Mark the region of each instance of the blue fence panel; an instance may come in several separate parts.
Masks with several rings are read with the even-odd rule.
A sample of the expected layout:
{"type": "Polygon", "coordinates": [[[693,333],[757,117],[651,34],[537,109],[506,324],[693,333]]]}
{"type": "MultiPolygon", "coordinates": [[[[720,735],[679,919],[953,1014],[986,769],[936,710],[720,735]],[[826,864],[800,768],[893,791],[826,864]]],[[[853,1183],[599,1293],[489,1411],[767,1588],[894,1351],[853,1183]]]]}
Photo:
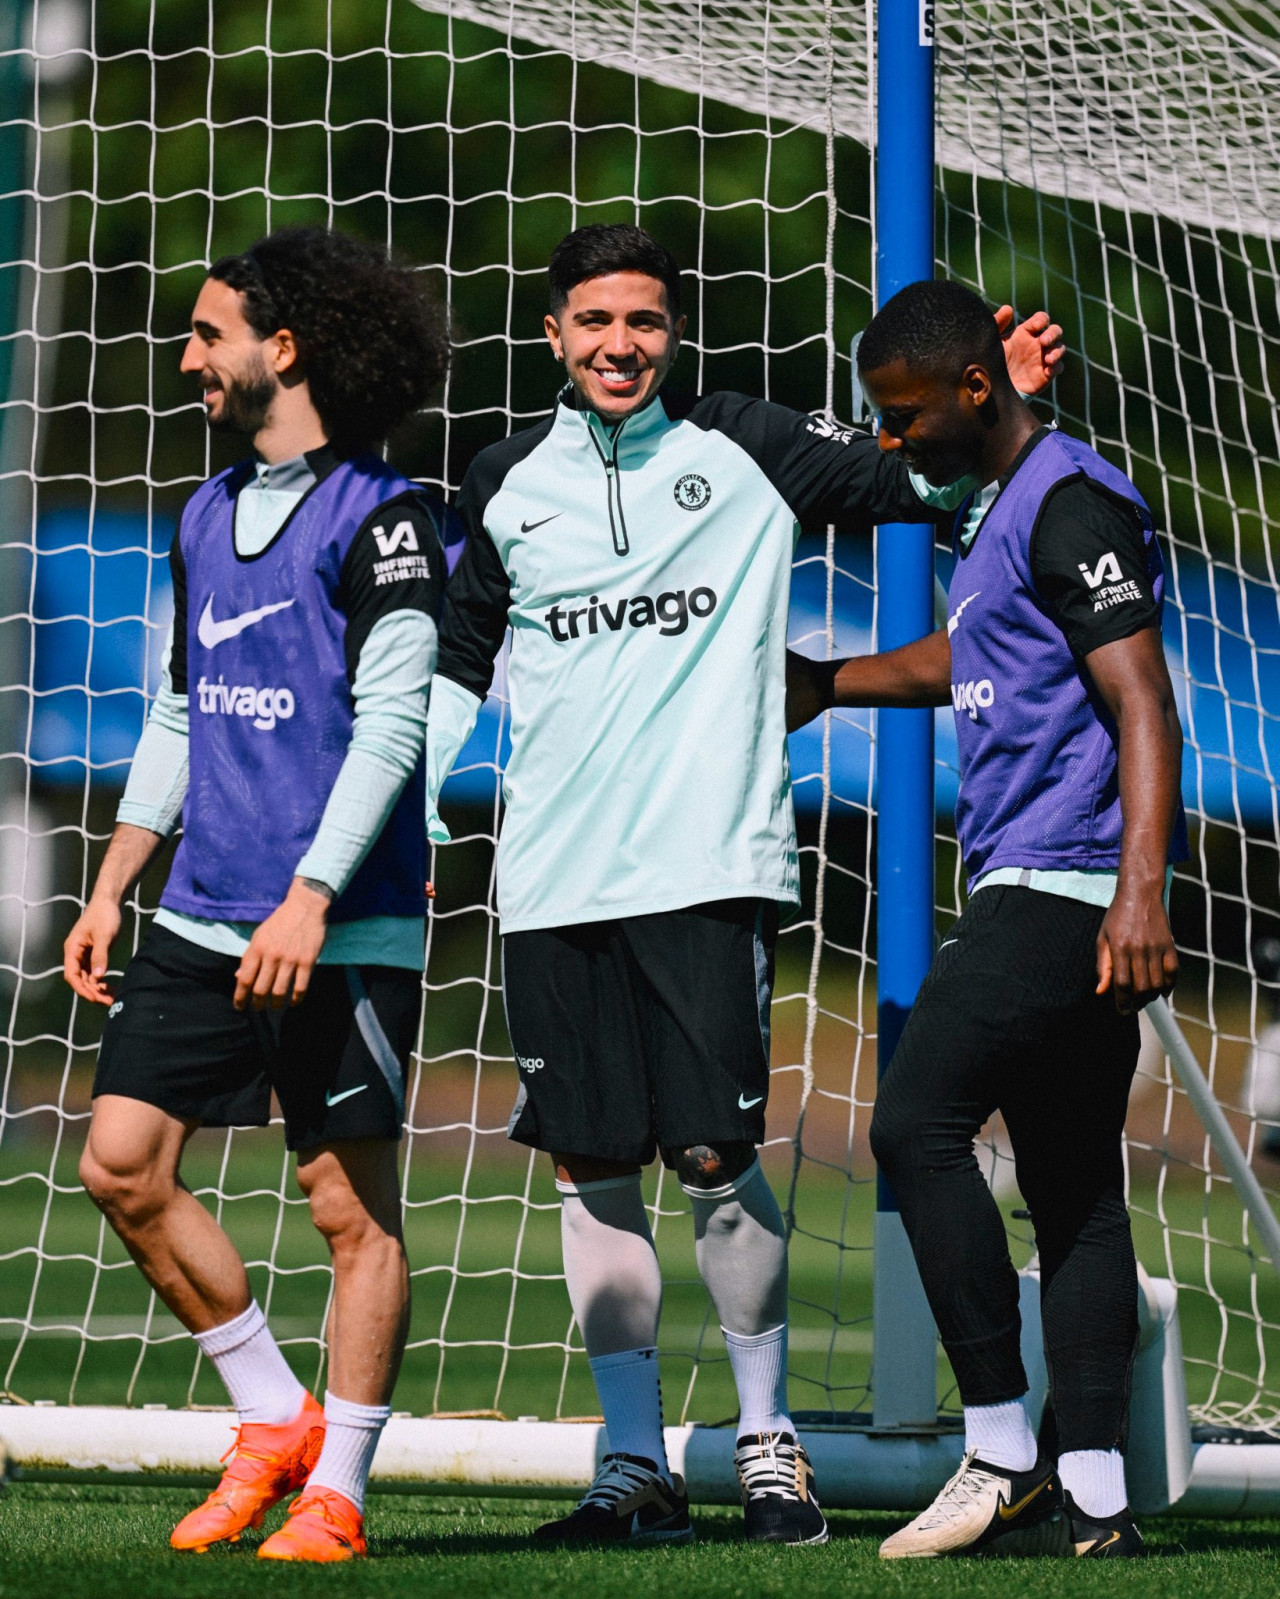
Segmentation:
{"type": "Polygon", "coordinates": [[[170,521],[129,514],[71,509],[43,516],[37,528],[32,633],[34,702],[29,755],[37,780],[52,784],[83,784],[87,769],[96,785],[122,786],[143,725],[148,701],[158,689],[165,631],[173,613],[167,553],[175,529],[170,521]]]}

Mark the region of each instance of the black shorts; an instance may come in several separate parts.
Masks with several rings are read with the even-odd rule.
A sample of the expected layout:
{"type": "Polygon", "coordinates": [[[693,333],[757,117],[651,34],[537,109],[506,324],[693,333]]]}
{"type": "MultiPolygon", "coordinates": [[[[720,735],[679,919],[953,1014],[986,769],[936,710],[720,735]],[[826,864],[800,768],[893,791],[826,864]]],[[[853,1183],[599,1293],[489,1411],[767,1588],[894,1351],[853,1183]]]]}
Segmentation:
{"type": "Polygon", "coordinates": [[[506,1013],[521,1084],[508,1130],[510,1138],[540,1149],[646,1165],[658,1149],[703,1143],[763,1141],[769,1084],[769,1015],[774,977],[777,905],[743,898],[650,915],[504,935],[503,979],[506,1013]]]}
{"type": "Polygon", "coordinates": [[[295,1150],[333,1141],[372,1137],[398,1139],[403,1126],[406,1073],[416,1038],[421,1004],[421,978],[411,970],[378,966],[318,965],[302,1004],[281,1010],[237,1011],[232,1004],[239,957],[212,952],[154,923],[127,967],[104,1027],[92,1094],[115,1094],[152,1104],[181,1119],[215,1127],[266,1125],[273,1088],[284,1115],[287,1147],[295,1150]]]}

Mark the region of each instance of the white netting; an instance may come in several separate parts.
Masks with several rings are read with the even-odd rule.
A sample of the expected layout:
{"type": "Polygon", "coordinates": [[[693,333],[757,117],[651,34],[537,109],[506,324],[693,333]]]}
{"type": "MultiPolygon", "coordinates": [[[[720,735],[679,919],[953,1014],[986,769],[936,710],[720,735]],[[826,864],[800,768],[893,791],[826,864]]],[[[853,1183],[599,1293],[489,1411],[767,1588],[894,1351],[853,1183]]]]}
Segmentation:
{"type": "MultiPolygon", "coordinates": [[[[28,1400],[218,1404],[221,1390],[77,1189],[98,1018],[74,1011],[58,975],[58,945],[93,877],[155,673],[168,593],[164,557],[181,502],[215,465],[192,392],[176,371],[188,311],[209,260],[284,221],[328,219],[389,242],[430,268],[458,327],[459,358],[442,403],[397,448],[409,471],[453,491],[473,450],[545,413],[556,382],[540,335],[546,253],[574,222],[638,218],[670,242],[689,270],[693,342],[683,380],[847,413],[850,339],[871,311],[869,24],[863,5],[684,3],[680,0],[281,7],[38,0],[31,32],[1,40],[0,243],[0,415],[0,931],[7,1058],[0,1115],[0,1387],[28,1400]]],[[[1256,977],[1250,946],[1278,914],[1274,771],[1279,637],[1267,502],[1280,485],[1275,415],[1280,38],[1269,6],[1028,2],[939,7],[940,268],[1026,310],[1046,302],[1066,327],[1073,361],[1057,397],[1061,418],[1133,474],[1168,528],[1173,597],[1166,629],[1189,737],[1195,855],[1174,890],[1186,975],[1178,1012],[1264,1182],[1276,1188],[1263,1148],[1280,1103],[1266,1060],[1245,1084],[1245,1062],[1277,987],[1256,977]]],[[[416,1294],[410,1348],[397,1406],[573,1416],[596,1408],[559,1275],[556,1203],[549,1170],[503,1137],[514,1078],[501,1016],[491,876],[504,705],[496,693],[448,797],[456,844],[438,855],[425,1024],[405,1143],[407,1225],[416,1294]]],[[[865,1409],[870,1371],[870,1237],[874,1190],[866,1133],[875,1080],[871,721],[853,716],[796,738],[806,905],[781,942],[768,1167],[793,1219],[793,1403],[809,1409],[865,1409]]],[[[1149,1270],[1179,1280],[1195,1405],[1216,1419],[1268,1420],[1280,1403],[1277,1278],[1248,1252],[1242,1213],[1160,1056],[1150,1051],[1134,1101],[1129,1150],[1139,1251],[1149,1270]]],[[[308,1380],[318,1376],[328,1276],[273,1130],[197,1137],[189,1175],[244,1250],[257,1291],[308,1380]]],[[[723,1350],[695,1274],[684,1198],[668,1183],[652,1193],[668,1286],[664,1333],[669,1418],[721,1419],[735,1408],[723,1350]]],[[[817,543],[798,552],[791,633],[810,652],[869,647],[877,597],[870,549],[817,543]]],[[[954,844],[940,835],[940,912],[959,904],[954,844]]],[[[997,1144],[992,1179],[1019,1235],[1018,1202],[997,1144]]],[[[940,723],[939,807],[955,788],[945,723],[940,723]]]]}

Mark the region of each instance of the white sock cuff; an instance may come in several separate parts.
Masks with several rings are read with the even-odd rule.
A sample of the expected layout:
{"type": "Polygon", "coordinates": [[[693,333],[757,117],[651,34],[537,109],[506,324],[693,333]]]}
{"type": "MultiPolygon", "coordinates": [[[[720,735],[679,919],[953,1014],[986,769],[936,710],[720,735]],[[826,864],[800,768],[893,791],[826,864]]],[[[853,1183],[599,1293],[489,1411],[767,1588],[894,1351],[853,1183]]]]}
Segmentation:
{"type": "Polygon", "coordinates": [[[630,1187],[639,1187],[641,1182],[641,1174],[637,1172],[631,1174],[579,1183],[565,1182],[558,1178],[554,1181],[556,1188],[561,1195],[570,1196],[601,1192],[630,1187]]]}
{"type": "Polygon", "coordinates": [[[789,1325],[784,1321],[777,1326],[755,1335],[750,1335],[735,1333],[722,1326],[721,1330],[727,1344],[746,1349],[761,1347],[785,1338],[789,1325]]]}
{"type": "Polygon", "coordinates": [[[227,1322],[193,1335],[203,1354],[211,1359],[228,1353],[245,1343],[266,1327],[265,1316],[254,1299],[245,1311],[227,1322]]]}
{"type": "Polygon", "coordinates": [[[630,1364],[657,1360],[658,1352],[656,1346],[648,1346],[593,1357],[589,1357],[589,1368],[595,1373],[630,1364]]]}
{"type": "Polygon", "coordinates": [[[717,1203],[732,1197],[754,1180],[757,1175],[763,1175],[758,1156],[745,1171],[729,1182],[714,1188],[700,1187],[684,1183],[680,1185],[685,1193],[693,1199],[717,1203]]]}
{"type": "Polygon", "coordinates": [[[381,1429],[391,1417],[390,1405],[371,1406],[345,1400],[326,1390],[324,1405],[326,1420],[346,1426],[371,1430],[381,1429]]]}
{"type": "Polygon", "coordinates": [[[1063,1488],[1070,1492],[1078,1508],[1086,1515],[1112,1516],[1120,1513],[1127,1506],[1127,1490],[1123,1456],[1116,1450],[1083,1450],[1064,1453],[1059,1457],[1058,1468],[1063,1488]]]}

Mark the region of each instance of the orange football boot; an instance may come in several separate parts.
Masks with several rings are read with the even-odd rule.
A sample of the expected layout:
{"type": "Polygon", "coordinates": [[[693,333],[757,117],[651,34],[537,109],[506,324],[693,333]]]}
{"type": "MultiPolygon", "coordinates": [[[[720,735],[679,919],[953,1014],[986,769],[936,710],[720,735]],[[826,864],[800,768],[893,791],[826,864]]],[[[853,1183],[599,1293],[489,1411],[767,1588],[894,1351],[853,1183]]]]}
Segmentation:
{"type": "Polygon", "coordinates": [[[359,1558],[367,1555],[367,1545],[363,1532],[363,1517],[352,1502],[340,1493],[322,1486],[313,1486],[304,1490],[290,1507],[285,1524],[264,1541],[258,1551],[258,1558],[289,1561],[334,1562],[359,1558]]]}
{"type": "Polygon", "coordinates": [[[203,1552],[218,1541],[236,1542],[246,1529],[260,1527],[267,1510],[304,1484],[321,1453],[325,1429],[324,1409],[309,1392],[294,1420],[278,1425],[247,1423],[238,1427],[235,1441],[222,1460],[230,1462],[220,1481],[204,1503],[185,1517],[171,1533],[170,1544],[175,1549],[203,1552]]]}

